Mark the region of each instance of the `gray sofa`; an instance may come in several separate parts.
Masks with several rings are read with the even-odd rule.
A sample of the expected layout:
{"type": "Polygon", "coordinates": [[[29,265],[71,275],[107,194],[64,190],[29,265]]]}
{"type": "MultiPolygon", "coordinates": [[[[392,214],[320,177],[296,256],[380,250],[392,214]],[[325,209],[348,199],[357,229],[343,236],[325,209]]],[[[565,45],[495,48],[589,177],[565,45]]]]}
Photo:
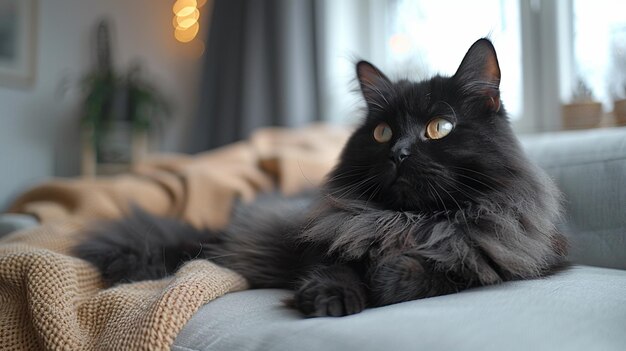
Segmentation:
{"type": "MultiPolygon", "coordinates": [[[[171,349],[181,351],[200,350],[430,350],[626,350],[626,127],[576,132],[568,132],[524,137],[523,143],[529,155],[555,179],[564,193],[567,213],[562,225],[571,240],[571,259],[576,265],[556,275],[542,279],[506,283],[501,285],[474,289],[456,294],[414,301],[368,310],[356,315],[339,318],[303,318],[296,312],[283,306],[282,301],[291,292],[282,290],[250,290],[226,295],[202,307],[183,329],[171,349]]],[[[0,217],[0,231],[31,224],[27,218],[21,218],[19,223],[13,223],[10,216],[0,217]]]]}
{"type": "Polygon", "coordinates": [[[189,321],[174,343],[173,350],[183,351],[196,350],[390,350],[626,350],[626,127],[576,132],[567,132],[525,137],[523,143],[529,155],[555,179],[565,194],[567,214],[562,227],[572,241],[571,258],[575,266],[555,276],[538,280],[511,282],[496,286],[475,289],[456,294],[403,303],[369,310],[349,317],[304,319],[297,312],[283,307],[281,300],[291,294],[286,290],[252,290],[229,294],[206,305],[189,321]]]}

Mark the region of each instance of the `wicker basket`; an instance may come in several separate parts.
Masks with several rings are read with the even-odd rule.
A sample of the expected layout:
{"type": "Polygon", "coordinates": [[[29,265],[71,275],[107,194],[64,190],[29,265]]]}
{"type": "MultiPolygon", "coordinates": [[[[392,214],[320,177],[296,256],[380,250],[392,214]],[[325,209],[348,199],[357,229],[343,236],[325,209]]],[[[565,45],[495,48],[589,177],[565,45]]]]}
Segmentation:
{"type": "Polygon", "coordinates": [[[602,104],[598,102],[581,102],[579,103],[564,104],[562,107],[563,129],[586,129],[598,127],[602,116],[602,104]]]}

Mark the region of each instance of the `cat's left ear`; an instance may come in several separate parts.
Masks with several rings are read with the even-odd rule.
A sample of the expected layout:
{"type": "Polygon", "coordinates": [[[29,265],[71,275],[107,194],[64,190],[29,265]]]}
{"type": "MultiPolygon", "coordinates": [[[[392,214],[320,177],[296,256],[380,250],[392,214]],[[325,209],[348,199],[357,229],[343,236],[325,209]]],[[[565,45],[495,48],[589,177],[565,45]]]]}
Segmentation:
{"type": "Polygon", "coordinates": [[[462,84],[464,88],[475,94],[480,94],[486,97],[487,104],[489,108],[496,112],[500,109],[500,96],[499,87],[501,76],[499,65],[495,49],[490,40],[483,38],[475,42],[470,48],[463,59],[454,77],[462,84]]]}
{"type": "Polygon", "coordinates": [[[380,70],[370,63],[366,61],[361,61],[356,64],[356,71],[361,91],[369,109],[378,106],[378,107],[382,106],[386,99],[384,95],[388,88],[392,85],[391,82],[380,70]]]}

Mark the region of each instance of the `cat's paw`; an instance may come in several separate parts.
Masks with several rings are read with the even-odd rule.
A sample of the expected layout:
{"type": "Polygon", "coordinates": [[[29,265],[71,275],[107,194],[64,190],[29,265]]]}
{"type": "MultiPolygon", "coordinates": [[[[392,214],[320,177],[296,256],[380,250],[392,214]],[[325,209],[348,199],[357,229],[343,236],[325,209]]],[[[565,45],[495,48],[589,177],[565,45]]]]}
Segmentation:
{"type": "Polygon", "coordinates": [[[296,292],[294,298],[291,302],[293,306],[309,317],[317,317],[330,316],[337,317],[349,315],[360,312],[365,308],[366,302],[365,294],[360,286],[350,286],[344,285],[340,282],[333,282],[313,280],[309,280],[302,285],[296,292]]]}
{"type": "Polygon", "coordinates": [[[425,297],[430,289],[425,263],[420,257],[412,255],[399,255],[384,259],[375,266],[370,274],[370,280],[372,299],[375,305],[381,306],[425,297]]]}

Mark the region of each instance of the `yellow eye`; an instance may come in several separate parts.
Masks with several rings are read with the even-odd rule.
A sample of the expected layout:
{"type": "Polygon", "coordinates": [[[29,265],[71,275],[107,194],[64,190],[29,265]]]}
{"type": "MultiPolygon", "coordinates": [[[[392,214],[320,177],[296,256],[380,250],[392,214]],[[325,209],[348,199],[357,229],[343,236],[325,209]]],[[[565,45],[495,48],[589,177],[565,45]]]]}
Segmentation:
{"type": "Polygon", "coordinates": [[[390,127],[387,123],[381,123],[376,126],[376,127],[373,134],[376,141],[380,143],[384,143],[389,141],[392,137],[392,131],[390,127]]]}
{"type": "Polygon", "coordinates": [[[428,124],[426,130],[426,136],[430,139],[440,139],[446,136],[451,132],[453,128],[453,124],[448,120],[444,118],[438,117],[431,120],[428,124]]]}

